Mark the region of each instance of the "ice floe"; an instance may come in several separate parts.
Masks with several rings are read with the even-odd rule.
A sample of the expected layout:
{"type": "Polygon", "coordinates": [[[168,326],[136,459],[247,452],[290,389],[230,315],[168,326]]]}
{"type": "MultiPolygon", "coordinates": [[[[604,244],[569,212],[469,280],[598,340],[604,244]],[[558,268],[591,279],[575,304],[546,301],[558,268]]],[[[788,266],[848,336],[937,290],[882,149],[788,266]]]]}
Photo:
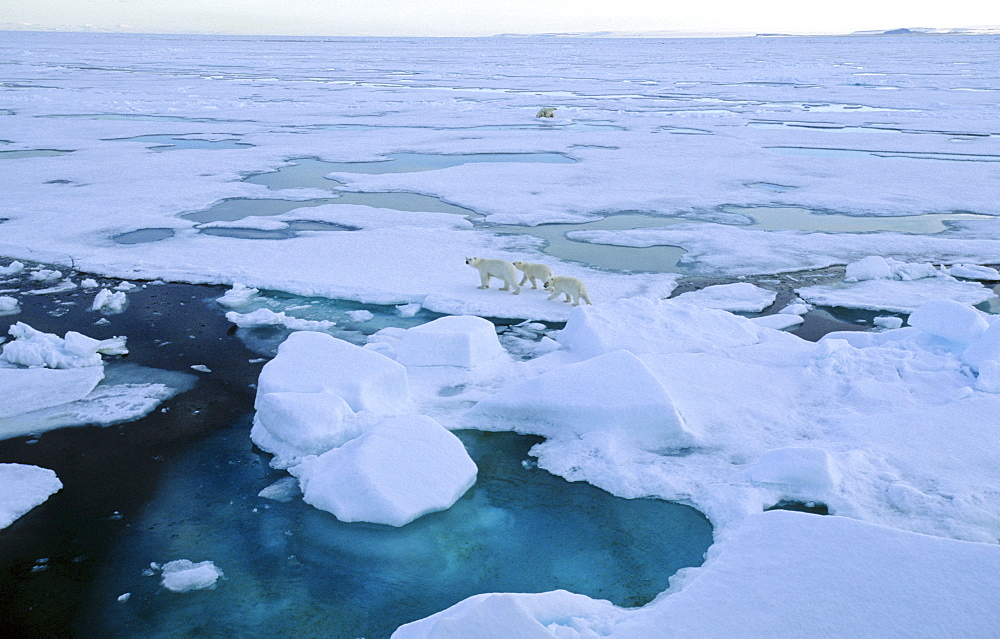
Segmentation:
{"type": "Polygon", "coordinates": [[[0,466],[0,530],[4,529],[33,508],[46,501],[49,496],[59,491],[63,486],[54,471],[36,466],[3,462],[0,466]]]}

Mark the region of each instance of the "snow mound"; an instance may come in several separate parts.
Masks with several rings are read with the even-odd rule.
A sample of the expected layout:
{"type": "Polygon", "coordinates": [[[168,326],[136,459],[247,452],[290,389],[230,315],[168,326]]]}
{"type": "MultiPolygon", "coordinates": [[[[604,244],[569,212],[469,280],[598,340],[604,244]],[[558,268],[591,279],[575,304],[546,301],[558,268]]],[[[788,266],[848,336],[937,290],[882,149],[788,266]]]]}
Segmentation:
{"type": "Polygon", "coordinates": [[[46,501],[48,497],[61,489],[63,485],[54,471],[36,466],[3,462],[0,466],[0,530],[9,526],[20,517],[38,505],[46,501]]]}
{"type": "Polygon", "coordinates": [[[681,448],[692,445],[695,439],[660,380],[630,351],[618,350],[577,363],[563,366],[534,378],[513,385],[479,402],[464,415],[469,424],[481,429],[510,430],[553,438],[601,433],[611,434],[631,442],[641,449],[655,451],[681,448]]]}
{"type": "Polygon", "coordinates": [[[260,408],[261,399],[269,393],[283,392],[316,393],[328,391],[342,397],[354,412],[367,410],[383,414],[397,412],[408,402],[409,394],[406,370],[402,365],[379,353],[357,346],[324,333],[308,331],[294,332],[280,345],[276,356],[262,368],[259,378],[255,408],[260,408]]]}
{"type": "Polygon", "coordinates": [[[577,307],[571,313],[565,327],[556,337],[559,342],[580,356],[591,357],[623,348],[637,354],[687,352],[721,352],[734,347],[751,345],[764,341],[764,328],[758,327],[748,320],[723,311],[672,300],[657,300],[646,298],[634,298],[595,306],[577,307]]]}
{"type": "Polygon", "coordinates": [[[775,302],[777,293],[746,282],[708,286],[701,289],[680,294],[672,299],[705,307],[735,312],[760,312],[775,302]]]}
{"type": "Polygon", "coordinates": [[[186,592],[214,587],[219,578],[224,576],[222,571],[210,561],[195,563],[185,559],[180,559],[163,564],[162,571],[161,585],[169,590],[176,592],[186,592]]]}
{"type": "Polygon", "coordinates": [[[967,305],[950,300],[932,300],[917,308],[908,318],[908,324],[917,328],[924,332],[961,345],[969,345],[989,329],[989,324],[982,313],[967,305]]]}
{"type": "Polygon", "coordinates": [[[443,611],[424,619],[401,626],[392,634],[391,639],[506,639],[514,637],[518,639],[545,639],[587,637],[595,637],[599,634],[579,634],[581,627],[591,626],[587,618],[619,614],[624,612],[608,602],[561,590],[542,593],[528,594],[495,593],[475,595],[443,611]]]}
{"type": "Polygon", "coordinates": [[[377,523],[400,527],[425,514],[449,508],[475,483],[478,470],[459,439],[429,416],[413,415],[385,420],[364,434],[321,455],[303,459],[302,464],[290,469],[300,480],[304,502],[332,513],[341,521],[377,523]]]}
{"type": "Polygon", "coordinates": [[[419,326],[408,329],[402,335],[396,351],[396,361],[407,366],[450,366],[466,368],[478,367],[495,362],[500,358],[505,361],[509,359],[498,339],[494,325],[487,320],[476,316],[445,316],[419,326]]]}

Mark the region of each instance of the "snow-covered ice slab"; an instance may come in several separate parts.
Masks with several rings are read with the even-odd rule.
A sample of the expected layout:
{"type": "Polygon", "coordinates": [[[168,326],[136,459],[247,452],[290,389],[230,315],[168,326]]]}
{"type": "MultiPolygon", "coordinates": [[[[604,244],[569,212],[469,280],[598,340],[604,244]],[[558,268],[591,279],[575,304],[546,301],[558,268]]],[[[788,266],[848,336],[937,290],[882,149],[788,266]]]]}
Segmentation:
{"type": "Polygon", "coordinates": [[[509,359],[498,339],[494,325],[487,320],[476,316],[446,316],[407,330],[402,335],[396,351],[396,361],[407,366],[447,366],[467,368],[479,367],[509,359]]]}
{"type": "Polygon", "coordinates": [[[647,639],[651,637],[682,636],[713,638],[746,637],[874,637],[887,638],[987,636],[993,633],[1000,622],[1000,602],[992,585],[1000,571],[1000,546],[949,540],[890,529],[840,517],[829,517],[774,510],[749,518],[744,526],[714,552],[703,567],[691,570],[675,592],[632,614],[604,636],[614,639],[647,639]]]}
{"type": "Polygon", "coordinates": [[[0,368],[0,393],[5,398],[0,405],[0,418],[7,418],[54,406],[58,406],[79,400],[88,395],[104,377],[103,366],[89,366],[80,368],[62,369],[36,368],[0,368]]]}
{"type": "Polygon", "coordinates": [[[746,282],[708,286],[701,289],[680,294],[671,299],[711,308],[735,312],[761,312],[775,301],[777,294],[773,291],[762,288],[746,282]]]}
{"type": "Polygon", "coordinates": [[[702,351],[707,352],[720,352],[733,348],[757,344],[775,335],[749,321],[726,312],[673,300],[657,300],[642,298],[574,309],[565,327],[557,336],[557,340],[577,355],[588,357],[624,348],[638,354],[702,351]]]}
{"type": "Polygon", "coordinates": [[[552,438],[600,436],[619,438],[643,449],[656,451],[682,448],[694,444],[695,437],[676,408],[667,390],[637,356],[626,350],[618,350],[559,368],[513,385],[479,402],[465,414],[464,419],[470,426],[486,430],[513,430],[552,438]]]}
{"type": "Polygon", "coordinates": [[[0,530],[10,526],[13,522],[36,506],[47,500],[49,496],[60,490],[63,486],[54,471],[36,466],[21,464],[5,463],[0,465],[0,530]]]}
{"type": "Polygon", "coordinates": [[[382,413],[392,413],[401,409],[410,399],[405,367],[391,359],[371,350],[362,348],[324,333],[309,331],[298,331],[291,334],[279,347],[277,355],[263,367],[258,382],[256,408],[260,408],[261,399],[269,393],[282,392],[315,393],[328,391],[341,396],[354,411],[364,410],[382,413]]]}
{"type": "Polygon", "coordinates": [[[998,297],[992,290],[974,282],[960,281],[949,276],[912,280],[869,279],[850,284],[820,285],[796,289],[796,293],[804,300],[814,305],[908,313],[925,303],[933,300],[946,299],[973,305],[998,297]]]}
{"type": "Polygon", "coordinates": [[[195,563],[186,559],[181,559],[168,562],[162,566],[161,586],[173,592],[188,592],[196,590],[208,589],[214,587],[219,578],[224,576],[222,570],[215,566],[212,561],[206,561],[195,563]]]}
{"type": "Polygon", "coordinates": [[[450,508],[476,481],[477,468],[458,438],[430,417],[416,415],[388,419],[340,447],[314,457],[308,457],[290,471],[300,479],[304,502],[332,513],[343,522],[366,522],[402,526],[425,514],[450,508]]]}
{"type": "Polygon", "coordinates": [[[355,413],[340,395],[325,390],[318,392],[271,392],[261,395],[257,400],[257,411],[251,431],[252,442],[264,450],[276,456],[271,465],[282,469],[295,464],[303,456],[318,455],[343,444],[362,433],[362,426],[355,418],[355,413]]]}

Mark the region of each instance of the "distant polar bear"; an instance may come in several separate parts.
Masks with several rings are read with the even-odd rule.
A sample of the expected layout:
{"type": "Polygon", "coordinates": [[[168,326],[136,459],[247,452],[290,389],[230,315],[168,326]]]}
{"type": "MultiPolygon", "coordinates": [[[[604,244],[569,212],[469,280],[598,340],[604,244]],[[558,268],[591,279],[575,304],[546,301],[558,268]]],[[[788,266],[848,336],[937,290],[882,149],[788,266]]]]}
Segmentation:
{"type": "Polygon", "coordinates": [[[521,261],[515,261],[513,264],[515,268],[523,272],[524,276],[519,284],[523,286],[530,280],[533,289],[537,289],[536,280],[543,283],[543,287],[545,281],[553,276],[550,267],[544,264],[532,263],[521,261]]]}
{"type": "Polygon", "coordinates": [[[588,305],[592,305],[585,284],[580,280],[576,278],[563,276],[555,276],[546,280],[544,284],[544,288],[552,292],[548,297],[549,300],[556,300],[560,294],[565,294],[564,302],[572,302],[574,306],[579,305],[580,299],[584,300],[588,305]]]}
{"type": "Polygon", "coordinates": [[[543,107],[537,112],[536,117],[541,118],[543,117],[548,118],[554,118],[556,108],[552,107],[543,107]]]}
{"type": "Polygon", "coordinates": [[[489,288],[489,281],[490,277],[494,277],[504,282],[504,286],[500,290],[504,291],[511,290],[512,286],[514,295],[520,294],[520,286],[517,282],[517,271],[513,264],[505,260],[499,259],[489,259],[477,257],[466,257],[466,264],[476,268],[479,272],[481,279],[481,285],[477,288],[484,289],[489,288]]]}

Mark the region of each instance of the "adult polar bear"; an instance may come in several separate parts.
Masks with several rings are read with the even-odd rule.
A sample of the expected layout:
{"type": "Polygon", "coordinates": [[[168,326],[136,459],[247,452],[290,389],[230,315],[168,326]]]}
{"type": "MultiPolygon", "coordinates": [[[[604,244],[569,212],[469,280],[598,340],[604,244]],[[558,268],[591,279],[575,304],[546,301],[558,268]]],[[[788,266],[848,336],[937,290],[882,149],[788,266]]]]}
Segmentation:
{"type": "Polygon", "coordinates": [[[513,295],[520,294],[520,286],[518,282],[518,271],[511,262],[500,259],[489,259],[477,257],[466,257],[466,263],[479,271],[481,282],[480,289],[488,289],[490,277],[494,277],[504,282],[504,286],[500,290],[505,291],[513,289],[513,295]]]}

